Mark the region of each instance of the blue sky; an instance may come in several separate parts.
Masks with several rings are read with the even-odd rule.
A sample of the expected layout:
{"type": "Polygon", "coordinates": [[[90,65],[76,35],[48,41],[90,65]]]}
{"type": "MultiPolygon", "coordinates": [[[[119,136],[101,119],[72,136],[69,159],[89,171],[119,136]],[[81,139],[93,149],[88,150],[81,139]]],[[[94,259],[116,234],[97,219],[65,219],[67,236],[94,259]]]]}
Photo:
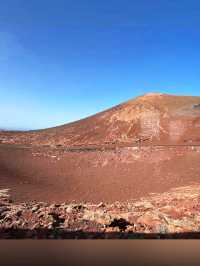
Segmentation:
{"type": "Polygon", "coordinates": [[[54,1],[50,0],[2,0],[0,10],[0,128],[19,129],[32,129],[50,127],[83,118],[139,95],[149,92],[158,92],[189,95],[200,95],[200,1],[176,0],[171,1],[142,0],[138,1],[126,0],[58,0],[54,1]]]}

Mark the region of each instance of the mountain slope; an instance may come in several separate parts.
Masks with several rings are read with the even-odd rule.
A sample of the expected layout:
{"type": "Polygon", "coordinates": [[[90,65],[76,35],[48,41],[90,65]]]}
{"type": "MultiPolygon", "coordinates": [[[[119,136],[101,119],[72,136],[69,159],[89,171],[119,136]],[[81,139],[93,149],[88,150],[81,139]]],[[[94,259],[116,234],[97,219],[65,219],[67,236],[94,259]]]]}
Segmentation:
{"type": "Polygon", "coordinates": [[[64,125],[48,129],[26,132],[0,132],[0,141],[4,143],[43,145],[79,146],[98,145],[106,145],[110,144],[117,145],[133,145],[137,143],[170,144],[200,144],[200,97],[182,96],[177,96],[155,93],[150,93],[123,103],[105,111],[84,119],[64,125]]]}

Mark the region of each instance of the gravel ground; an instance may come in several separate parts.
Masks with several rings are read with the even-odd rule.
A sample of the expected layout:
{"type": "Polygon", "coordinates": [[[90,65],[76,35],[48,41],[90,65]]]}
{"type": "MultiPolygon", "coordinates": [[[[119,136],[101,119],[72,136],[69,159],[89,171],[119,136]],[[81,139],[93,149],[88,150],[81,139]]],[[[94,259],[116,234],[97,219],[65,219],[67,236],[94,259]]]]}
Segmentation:
{"type": "Polygon", "coordinates": [[[194,183],[194,185],[175,188],[160,194],[153,193],[148,196],[135,201],[131,201],[123,203],[117,202],[110,204],[102,203],[96,204],[76,202],[68,203],[51,204],[44,202],[14,203],[10,198],[10,193],[9,189],[0,190],[0,238],[46,238],[50,239],[59,238],[133,238],[200,238],[200,185],[194,183]]]}

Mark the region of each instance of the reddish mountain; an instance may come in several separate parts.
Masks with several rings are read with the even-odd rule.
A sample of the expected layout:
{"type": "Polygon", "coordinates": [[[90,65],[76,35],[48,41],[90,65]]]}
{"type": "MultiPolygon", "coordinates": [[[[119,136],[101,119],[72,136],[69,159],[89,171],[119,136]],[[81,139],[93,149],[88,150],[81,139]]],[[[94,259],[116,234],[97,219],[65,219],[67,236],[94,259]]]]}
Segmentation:
{"type": "Polygon", "coordinates": [[[34,131],[24,132],[0,132],[0,142],[5,143],[29,144],[38,145],[51,145],[74,146],[103,145],[107,144],[128,145],[137,143],[170,144],[196,144],[200,143],[200,97],[178,96],[155,93],[150,93],[123,103],[105,111],[84,119],[75,122],[52,128],[34,131]]]}

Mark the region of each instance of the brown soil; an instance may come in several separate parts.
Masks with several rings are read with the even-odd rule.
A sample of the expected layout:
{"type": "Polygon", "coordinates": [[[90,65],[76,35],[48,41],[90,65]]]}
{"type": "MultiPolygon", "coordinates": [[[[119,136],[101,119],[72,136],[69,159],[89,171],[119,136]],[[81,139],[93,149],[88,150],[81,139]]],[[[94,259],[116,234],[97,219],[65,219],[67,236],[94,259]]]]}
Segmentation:
{"type": "Polygon", "coordinates": [[[63,149],[35,148],[16,147],[15,145],[1,145],[0,150],[0,188],[7,188],[11,189],[11,195],[14,200],[20,202],[33,200],[51,202],[70,202],[74,200],[77,202],[84,201],[97,203],[102,201],[107,202],[121,201],[122,202],[147,195],[152,192],[163,192],[174,187],[200,182],[199,178],[200,166],[200,146],[193,146],[135,147],[126,147],[101,151],[99,150],[64,151],[63,149]]]}

